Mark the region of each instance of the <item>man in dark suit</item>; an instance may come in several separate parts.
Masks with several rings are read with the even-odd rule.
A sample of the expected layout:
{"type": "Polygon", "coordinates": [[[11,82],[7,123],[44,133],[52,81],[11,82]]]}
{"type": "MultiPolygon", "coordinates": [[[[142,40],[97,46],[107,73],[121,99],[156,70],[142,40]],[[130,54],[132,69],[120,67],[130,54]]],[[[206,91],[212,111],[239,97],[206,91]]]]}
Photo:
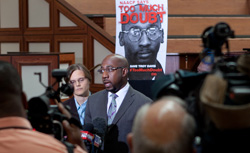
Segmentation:
{"type": "Polygon", "coordinates": [[[147,103],[152,102],[152,100],[130,86],[127,80],[128,76],[128,63],[125,57],[115,54],[111,54],[104,58],[102,62],[101,69],[97,70],[102,74],[102,80],[104,85],[106,89],[98,92],[89,97],[86,109],[85,116],[85,123],[91,123],[97,118],[102,118],[106,120],[108,124],[107,131],[104,140],[104,152],[109,153],[125,153],[129,152],[127,143],[126,138],[127,134],[131,131],[134,118],[137,111],[143,104],[147,103]],[[114,104],[115,106],[115,111],[110,111],[112,108],[114,104]],[[110,97],[115,94],[115,98],[110,97]]]}
{"type": "Polygon", "coordinates": [[[90,73],[88,69],[83,65],[78,63],[79,64],[74,64],[69,66],[67,70],[67,78],[70,80],[66,80],[74,87],[74,90],[73,97],[62,103],[65,105],[66,105],[70,106],[70,110],[73,117],[74,117],[80,121],[83,126],[84,124],[85,111],[88,98],[90,94],[89,87],[90,87],[90,83],[92,78],[90,73]]]}

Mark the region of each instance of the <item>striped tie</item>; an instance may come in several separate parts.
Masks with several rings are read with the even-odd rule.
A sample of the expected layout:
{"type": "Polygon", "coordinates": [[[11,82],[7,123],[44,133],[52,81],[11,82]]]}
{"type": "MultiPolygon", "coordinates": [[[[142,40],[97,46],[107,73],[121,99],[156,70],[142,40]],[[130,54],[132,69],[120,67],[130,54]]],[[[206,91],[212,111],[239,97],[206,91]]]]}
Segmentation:
{"type": "Polygon", "coordinates": [[[111,96],[112,96],[112,100],[108,111],[108,125],[111,125],[116,113],[116,109],[117,105],[116,104],[116,100],[115,100],[118,96],[117,95],[113,93],[111,96]]]}

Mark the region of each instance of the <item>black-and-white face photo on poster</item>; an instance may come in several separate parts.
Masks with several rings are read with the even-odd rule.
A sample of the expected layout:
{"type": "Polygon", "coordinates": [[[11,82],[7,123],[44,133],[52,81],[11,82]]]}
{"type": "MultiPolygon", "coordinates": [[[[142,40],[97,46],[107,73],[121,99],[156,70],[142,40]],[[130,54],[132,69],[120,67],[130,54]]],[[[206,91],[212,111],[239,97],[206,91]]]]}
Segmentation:
{"type": "Polygon", "coordinates": [[[116,0],[116,54],[120,54],[126,57],[128,61],[129,65],[129,80],[155,80],[164,74],[165,70],[167,47],[168,16],[168,0],[116,0]]]}

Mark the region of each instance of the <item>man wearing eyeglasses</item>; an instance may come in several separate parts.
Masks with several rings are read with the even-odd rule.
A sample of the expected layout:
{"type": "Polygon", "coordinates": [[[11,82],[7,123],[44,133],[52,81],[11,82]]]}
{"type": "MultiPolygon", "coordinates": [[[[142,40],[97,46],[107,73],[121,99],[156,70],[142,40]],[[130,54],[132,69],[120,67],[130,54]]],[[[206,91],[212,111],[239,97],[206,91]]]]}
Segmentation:
{"type": "Polygon", "coordinates": [[[70,106],[70,110],[73,117],[74,117],[80,121],[83,126],[84,124],[85,111],[88,98],[90,94],[89,87],[90,89],[90,83],[92,78],[90,73],[88,69],[83,65],[79,63],[75,64],[73,64],[68,67],[67,72],[68,78],[69,80],[68,81],[74,88],[74,90],[73,97],[62,103],[65,105],[66,105],[70,106]]]}
{"type": "Polygon", "coordinates": [[[85,124],[90,123],[96,118],[102,118],[107,121],[108,128],[107,132],[105,136],[104,145],[104,153],[128,153],[129,151],[126,139],[127,134],[132,131],[132,126],[135,115],[137,111],[143,104],[147,103],[152,102],[152,100],[130,86],[127,80],[128,78],[128,63],[125,57],[117,54],[111,54],[104,58],[102,62],[101,67],[98,71],[102,76],[102,80],[105,87],[105,90],[100,91],[94,94],[89,97],[86,109],[85,118],[85,124]]]}
{"type": "Polygon", "coordinates": [[[164,74],[162,67],[160,63],[157,59],[157,56],[160,46],[164,41],[163,36],[164,38],[164,32],[161,26],[161,20],[159,15],[157,15],[156,22],[149,21],[149,16],[146,11],[142,11],[139,9],[146,6],[144,5],[134,5],[135,11],[131,12],[127,12],[128,16],[123,16],[123,21],[128,21],[128,23],[122,24],[122,30],[119,34],[119,40],[120,46],[124,46],[125,53],[125,57],[126,57],[130,66],[129,73],[129,80],[154,80],[158,78],[164,74]],[[131,23],[130,20],[138,22],[135,23],[131,23]],[[135,16],[136,13],[139,16],[135,16]]]}

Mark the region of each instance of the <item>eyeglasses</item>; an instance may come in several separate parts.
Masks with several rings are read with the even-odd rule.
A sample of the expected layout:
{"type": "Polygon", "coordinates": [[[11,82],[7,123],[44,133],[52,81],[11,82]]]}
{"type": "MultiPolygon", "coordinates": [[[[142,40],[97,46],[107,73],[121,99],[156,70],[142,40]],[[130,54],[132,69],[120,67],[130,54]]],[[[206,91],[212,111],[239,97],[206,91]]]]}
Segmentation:
{"type": "Polygon", "coordinates": [[[85,79],[83,76],[82,78],[80,78],[77,80],[70,80],[69,83],[73,85],[76,84],[77,81],[80,85],[85,79]]]}
{"type": "Polygon", "coordinates": [[[128,34],[128,36],[130,40],[131,41],[135,41],[135,42],[140,40],[141,36],[142,36],[142,32],[145,31],[147,36],[150,40],[155,40],[161,36],[161,34],[162,30],[160,29],[158,29],[160,28],[156,26],[152,26],[146,29],[141,29],[137,27],[133,27],[128,30],[130,31],[121,31],[123,32],[127,34],[128,34]]]}
{"type": "Polygon", "coordinates": [[[109,73],[114,71],[118,69],[122,69],[126,67],[113,67],[109,66],[105,69],[102,69],[102,68],[98,70],[97,71],[101,74],[103,74],[105,71],[109,73]]]}

